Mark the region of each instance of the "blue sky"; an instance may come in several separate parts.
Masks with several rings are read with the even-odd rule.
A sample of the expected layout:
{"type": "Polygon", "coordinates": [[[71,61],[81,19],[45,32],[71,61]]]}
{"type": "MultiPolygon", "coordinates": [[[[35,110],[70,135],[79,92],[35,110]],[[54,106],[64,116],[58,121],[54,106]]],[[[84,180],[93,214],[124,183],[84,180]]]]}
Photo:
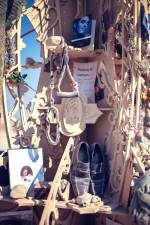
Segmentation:
{"type": "MultiPolygon", "coordinates": [[[[40,44],[36,40],[37,35],[36,32],[33,32],[27,35],[28,36],[23,37],[23,42],[24,42],[26,46],[25,48],[21,50],[21,65],[25,64],[25,61],[27,57],[30,57],[36,60],[37,61],[43,61],[41,57],[40,56],[40,44]]],[[[25,80],[32,88],[36,90],[37,88],[39,78],[40,70],[41,69],[28,69],[22,68],[21,72],[23,73],[21,74],[26,74],[28,75],[25,80]]],[[[21,35],[33,29],[33,28],[30,22],[27,17],[28,16],[23,16],[22,18],[21,31],[21,35]]],[[[34,92],[31,90],[29,90],[24,96],[24,102],[26,106],[30,100],[35,96],[35,92],[34,92]]],[[[11,100],[12,99],[10,95],[7,92],[8,102],[8,111],[12,107],[11,100]]],[[[27,8],[32,6],[34,2],[34,0],[27,0],[27,8]]]]}
{"type": "MultiPolygon", "coordinates": [[[[25,64],[25,61],[27,57],[30,57],[36,60],[37,61],[42,61],[42,59],[40,56],[40,44],[36,40],[37,35],[36,32],[33,32],[27,35],[28,36],[23,37],[23,42],[24,42],[26,46],[21,52],[21,63],[22,65],[25,64]]],[[[37,87],[38,81],[39,79],[40,69],[26,69],[22,68],[22,72],[24,75],[24,73],[28,74],[28,75],[25,81],[34,89],[38,88],[37,87]]],[[[21,35],[33,29],[33,28],[30,22],[27,17],[28,16],[23,16],[22,19],[22,24],[21,35]]],[[[27,92],[24,98],[25,98],[25,103],[26,103],[33,97],[34,97],[35,94],[32,90],[27,92]]],[[[27,0],[27,7],[31,7],[33,5],[34,1],[35,0],[27,0]]]]}

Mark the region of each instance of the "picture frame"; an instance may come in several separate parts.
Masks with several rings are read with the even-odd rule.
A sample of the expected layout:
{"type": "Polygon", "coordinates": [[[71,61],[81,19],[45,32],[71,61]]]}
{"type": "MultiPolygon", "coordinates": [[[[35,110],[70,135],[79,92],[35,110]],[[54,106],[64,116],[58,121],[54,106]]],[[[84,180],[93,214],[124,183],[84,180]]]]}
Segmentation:
{"type": "Polygon", "coordinates": [[[86,49],[91,51],[94,50],[95,31],[96,24],[96,20],[93,20],[91,16],[83,16],[79,18],[78,18],[73,21],[71,37],[71,44],[76,48],[81,48],[86,49]]]}
{"type": "Polygon", "coordinates": [[[9,149],[8,152],[9,171],[10,185],[10,189],[11,189],[17,185],[23,185],[27,188],[28,192],[28,193],[32,191],[33,191],[35,183],[38,182],[43,182],[44,180],[44,176],[43,157],[43,152],[42,148],[35,148],[37,149],[29,148],[25,148],[23,149],[9,149]]]}

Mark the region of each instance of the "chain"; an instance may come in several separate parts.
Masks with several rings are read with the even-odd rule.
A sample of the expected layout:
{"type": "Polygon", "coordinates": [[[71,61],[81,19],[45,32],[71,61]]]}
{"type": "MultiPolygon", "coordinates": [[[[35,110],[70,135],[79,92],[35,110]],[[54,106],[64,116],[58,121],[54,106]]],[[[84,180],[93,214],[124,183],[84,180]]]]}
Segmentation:
{"type": "Polygon", "coordinates": [[[133,118],[130,117],[131,113],[132,95],[131,90],[132,74],[130,68],[128,71],[128,97],[129,95],[128,100],[129,116],[129,130],[132,131],[133,131],[134,135],[133,133],[133,137],[135,137],[135,141],[138,142],[142,142],[142,138],[143,122],[143,117],[142,106],[142,102],[140,105],[140,116],[138,126],[138,128],[136,129],[133,123],[134,123],[133,118]]]}
{"type": "Polygon", "coordinates": [[[129,114],[129,130],[132,130],[133,128],[133,118],[130,117],[131,115],[131,107],[132,101],[131,86],[132,78],[131,69],[129,69],[128,72],[128,102],[129,114]]]}
{"type": "Polygon", "coordinates": [[[50,69],[49,84],[49,88],[50,92],[48,93],[50,93],[49,98],[49,103],[50,107],[53,107],[54,105],[53,90],[54,92],[54,68],[53,67],[55,66],[52,65],[53,61],[53,53],[51,53],[50,60],[50,69]]]}
{"type": "Polygon", "coordinates": [[[138,127],[136,131],[135,137],[135,141],[138,142],[142,142],[142,138],[143,126],[143,122],[144,118],[143,111],[142,102],[140,105],[140,110],[139,108],[140,112],[139,115],[140,119],[139,117],[138,127]]]}
{"type": "Polygon", "coordinates": [[[55,73],[54,58],[54,53],[51,53],[50,56],[50,68],[49,85],[49,105],[50,107],[46,113],[46,126],[47,124],[46,131],[46,135],[49,143],[53,145],[57,145],[58,144],[60,139],[59,122],[59,114],[58,110],[55,106],[54,103],[55,101],[53,96],[54,88],[54,77],[55,73]],[[52,123],[56,123],[56,134],[55,141],[51,134],[51,125],[52,123]]]}

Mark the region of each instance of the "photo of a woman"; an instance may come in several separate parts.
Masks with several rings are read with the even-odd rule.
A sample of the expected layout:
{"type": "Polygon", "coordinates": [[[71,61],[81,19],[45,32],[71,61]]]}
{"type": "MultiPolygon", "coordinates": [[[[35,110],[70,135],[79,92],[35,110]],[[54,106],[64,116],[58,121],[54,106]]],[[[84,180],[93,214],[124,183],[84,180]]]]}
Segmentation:
{"type": "Polygon", "coordinates": [[[20,174],[20,175],[25,182],[31,182],[32,178],[33,178],[33,174],[32,170],[29,166],[25,166],[23,167],[22,168],[20,174]]]}
{"type": "Polygon", "coordinates": [[[74,47],[82,47],[86,46],[90,44],[91,36],[92,20],[91,16],[84,16],[74,20],[73,24],[73,28],[71,42],[74,47]]]}

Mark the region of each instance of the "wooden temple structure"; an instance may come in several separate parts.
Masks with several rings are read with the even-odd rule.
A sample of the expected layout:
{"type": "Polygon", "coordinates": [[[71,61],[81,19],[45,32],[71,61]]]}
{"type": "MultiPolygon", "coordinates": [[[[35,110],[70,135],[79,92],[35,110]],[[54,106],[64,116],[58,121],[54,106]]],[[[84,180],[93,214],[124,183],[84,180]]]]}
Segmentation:
{"type": "MultiPolygon", "coordinates": [[[[144,175],[150,153],[149,146],[149,121],[150,117],[149,110],[150,106],[148,92],[149,94],[150,52],[148,42],[142,39],[141,16],[141,3],[145,8],[145,14],[150,12],[148,0],[91,0],[36,0],[31,8],[23,9],[20,15],[11,28],[6,29],[5,18],[8,4],[0,3],[1,14],[0,37],[0,50],[1,102],[0,133],[1,140],[0,145],[2,150],[25,148],[35,148],[42,147],[44,155],[45,183],[35,187],[35,191],[44,188],[46,193],[44,198],[29,197],[20,199],[13,199],[9,197],[9,186],[1,187],[0,210],[0,217],[25,215],[29,210],[33,217],[33,224],[47,225],[54,224],[62,225],[87,224],[119,224],[123,225],[133,224],[128,214],[128,209],[134,187],[134,177],[144,175]],[[69,183],[71,156],[79,140],[86,141],[90,144],[94,142],[100,143],[106,150],[109,160],[110,171],[108,187],[103,202],[103,206],[97,203],[82,207],[71,201],[73,197],[72,193],[60,190],[62,179],[64,175],[69,183]],[[74,97],[57,96],[58,85],[62,86],[62,94],[71,93],[73,77],[65,75],[60,82],[59,77],[53,77],[50,71],[45,71],[45,67],[51,54],[60,54],[61,50],[54,41],[61,43],[64,37],[69,58],[69,65],[72,75],[75,63],[97,63],[97,76],[104,89],[104,100],[96,102],[89,102],[86,96],[74,97]],[[25,68],[41,68],[40,76],[35,96],[26,107],[24,103],[24,96],[28,90],[24,81],[16,83],[10,78],[14,72],[21,72],[21,52],[23,45],[21,34],[21,20],[23,16],[27,16],[37,34],[37,40],[41,46],[41,56],[44,62],[36,62],[27,58],[25,68]],[[72,47],[70,40],[73,20],[86,15],[91,15],[96,22],[94,44],[94,49],[72,47]],[[115,45],[115,40],[121,49],[121,56],[116,52],[115,45]],[[8,95],[12,100],[12,106],[8,105],[8,95]],[[67,119],[72,121],[71,125],[67,126],[67,119]],[[7,54],[7,65],[3,61],[7,54]]],[[[7,156],[0,156],[1,167],[7,164],[7,156]]]]}

